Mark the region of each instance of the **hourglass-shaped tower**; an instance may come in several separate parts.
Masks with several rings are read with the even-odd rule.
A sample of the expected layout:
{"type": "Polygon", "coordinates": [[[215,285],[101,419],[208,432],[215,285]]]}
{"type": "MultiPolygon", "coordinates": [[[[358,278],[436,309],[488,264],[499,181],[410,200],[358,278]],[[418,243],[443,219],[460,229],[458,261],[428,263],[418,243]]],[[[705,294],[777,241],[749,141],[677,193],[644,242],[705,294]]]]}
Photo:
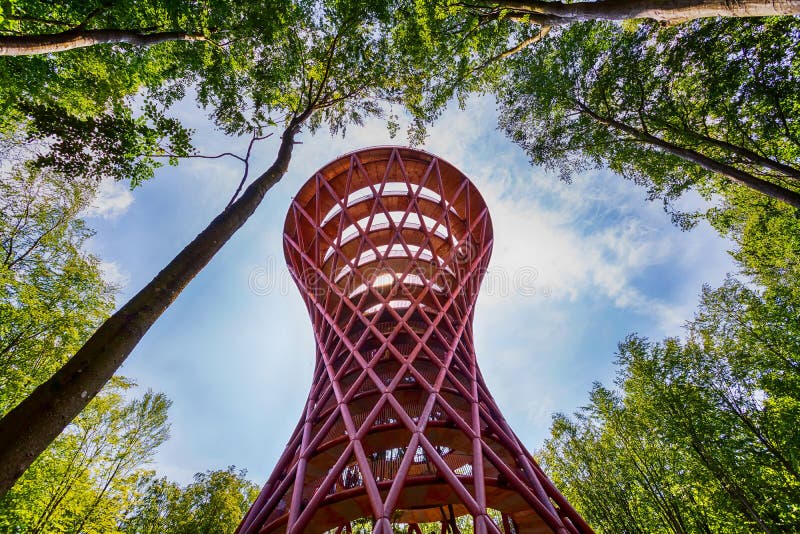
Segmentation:
{"type": "Polygon", "coordinates": [[[346,154],[319,170],[294,196],[284,227],[284,250],[289,269],[301,291],[312,321],[317,347],[315,377],[300,421],[267,484],[238,528],[239,534],[350,532],[367,528],[380,533],[458,532],[468,523],[476,533],[590,533],[591,529],[559,493],[509,427],[487,389],[477,365],[472,333],[473,311],[480,283],[489,261],[493,239],[491,219],[481,195],[467,177],[450,164],[426,152],[403,147],[377,147],[346,154]]]}

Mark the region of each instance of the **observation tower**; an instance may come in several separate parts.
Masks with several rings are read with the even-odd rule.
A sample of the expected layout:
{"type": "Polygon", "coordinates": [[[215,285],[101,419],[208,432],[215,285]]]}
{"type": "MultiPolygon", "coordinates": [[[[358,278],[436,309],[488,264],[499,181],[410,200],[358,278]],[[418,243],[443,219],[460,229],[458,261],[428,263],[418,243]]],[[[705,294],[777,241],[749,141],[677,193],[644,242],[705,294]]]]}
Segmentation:
{"type": "Polygon", "coordinates": [[[300,420],[270,478],[237,530],[239,534],[354,532],[457,533],[472,527],[475,533],[589,533],[593,531],[560,494],[509,427],[488,390],[476,362],[472,323],[477,292],[489,261],[493,241],[492,224],[486,204],[475,186],[455,167],[430,153],[403,147],[375,147],[343,155],[314,174],[293,199],[284,227],[284,249],[288,267],[304,298],[312,323],[317,348],[314,380],[300,420]]]}

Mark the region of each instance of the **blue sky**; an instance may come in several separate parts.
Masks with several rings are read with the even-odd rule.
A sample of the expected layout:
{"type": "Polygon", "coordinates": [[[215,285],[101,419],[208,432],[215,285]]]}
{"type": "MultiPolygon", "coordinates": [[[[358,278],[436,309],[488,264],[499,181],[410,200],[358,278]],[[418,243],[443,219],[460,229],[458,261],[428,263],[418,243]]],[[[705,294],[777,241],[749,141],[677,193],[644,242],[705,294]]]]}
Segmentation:
{"type": "MultiPolygon", "coordinates": [[[[539,447],[546,437],[552,412],[572,412],[585,402],[593,381],[612,382],[616,344],[632,331],[655,338],[681,334],[681,324],[692,317],[703,282],[718,285],[735,267],[726,251],[731,246],[704,224],[688,233],[674,227],[658,202],[646,202],[644,190],[604,170],[577,176],[572,184],[560,183],[555,175],[530,166],[524,153],[496,129],[495,101],[487,97],[470,99],[464,111],[452,106],[433,127],[423,148],[455,164],[479,187],[490,208],[495,231],[495,249],[477,307],[474,330],[478,360],[487,383],[512,427],[531,450],[539,447]]],[[[260,208],[151,329],[123,366],[121,373],[136,380],[141,388],[165,392],[173,401],[171,439],[157,452],[153,468],[179,482],[187,483],[195,472],[235,465],[247,469],[251,480],[264,483],[297,422],[310,385],[314,354],[311,326],[298,292],[289,279],[282,257],[281,230],[290,199],[314,171],[343,152],[380,144],[406,144],[404,136],[390,139],[382,121],[375,120],[335,138],[324,131],[301,134],[288,175],[270,191],[260,208]]],[[[123,303],[152,277],[225,206],[241,175],[241,165],[230,158],[217,160],[185,160],[178,168],[161,168],[154,179],[130,193],[124,184],[105,182],[86,220],[97,232],[89,247],[102,260],[107,276],[123,286],[117,302],[123,303]]],[[[226,138],[210,131],[202,113],[187,105],[179,109],[180,118],[197,129],[197,147],[204,154],[243,150],[247,140],[226,138]]],[[[265,169],[274,157],[277,140],[271,138],[256,147],[252,169],[265,169]]]]}

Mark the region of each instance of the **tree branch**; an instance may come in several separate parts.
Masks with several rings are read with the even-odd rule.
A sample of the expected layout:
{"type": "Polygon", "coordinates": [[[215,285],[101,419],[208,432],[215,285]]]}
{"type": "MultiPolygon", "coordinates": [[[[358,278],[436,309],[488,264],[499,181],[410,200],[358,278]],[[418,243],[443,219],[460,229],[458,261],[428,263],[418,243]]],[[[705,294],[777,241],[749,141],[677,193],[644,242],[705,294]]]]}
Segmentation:
{"type": "Polygon", "coordinates": [[[258,141],[266,139],[272,136],[272,133],[261,136],[257,135],[257,129],[252,134],[245,156],[241,156],[231,152],[226,152],[214,155],[193,154],[187,155],[178,155],[170,153],[152,154],[151,157],[182,158],[217,159],[224,157],[232,157],[238,160],[244,164],[244,172],[239,184],[232,197],[226,206],[226,208],[232,205],[240,193],[249,174],[249,161],[254,144],[258,141]]]}
{"type": "Polygon", "coordinates": [[[796,181],[800,179],[800,169],[782,163],[761,155],[747,148],[687,129],[674,126],[666,121],[659,121],[666,128],[676,133],[693,137],[699,141],[706,143],[731,152],[754,164],[768,168],[780,173],[783,177],[791,179],[796,181]]]}
{"type": "Polygon", "coordinates": [[[558,1],[536,0],[508,0],[494,3],[497,7],[509,9],[513,16],[530,15],[536,24],[536,17],[550,17],[552,25],[591,20],[622,20],[644,18],[673,23],[700,18],[723,16],[730,17],[754,17],[800,15],[800,0],[738,0],[733,2],[729,0],[615,0],[581,1],[570,3],[558,1]]]}
{"type": "Polygon", "coordinates": [[[695,164],[708,171],[728,177],[734,182],[786,203],[796,208],[800,208],[800,193],[759,178],[730,165],[718,161],[696,151],[675,145],[665,140],[642,131],[617,120],[600,115],[582,102],[575,100],[575,105],[584,113],[596,121],[633,136],[643,143],[659,148],[663,151],[695,164]]]}
{"type": "Polygon", "coordinates": [[[218,159],[224,157],[232,157],[244,162],[244,158],[236,154],[230,152],[226,152],[211,156],[208,155],[198,154],[180,155],[164,152],[166,153],[152,154],[148,156],[153,157],[180,158],[188,158],[211,159],[218,159]]]}
{"type": "Polygon", "coordinates": [[[74,29],[55,34],[12,36],[0,36],[0,56],[21,56],[54,53],[102,44],[111,44],[124,43],[139,46],[150,46],[169,41],[208,41],[206,36],[198,34],[191,34],[181,31],[146,32],[141,30],[97,29],[88,30],[80,29],[74,29]]]}
{"type": "Polygon", "coordinates": [[[39,244],[44,238],[60,226],[65,223],[69,214],[68,213],[64,213],[57,219],[53,225],[48,228],[34,240],[32,244],[20,255],[11,261],[6,263],[7,269],[12,269],[17,264],[25,259],[39,244]]]}
{"type": "Polygon", "coordinates": [[[229,207],[234,203],[241,191],[249,175],[249,161],[254,143],[272,136],[271,133],[265,136],[258,136],[254,133],[249,144],[244,158],[238,157],[244,164],[244,172],[237,188],[225,208],[229,207]]]}
{"type": "Polygon", "coordinates": [[[486,60],[477,67],[471,70],[469,74],[482,70],[494,62],[506,59],[518,53],[531,45],[536,43],[545,37],[551,30],[551,26],[542,26],[538,34],[522,41],[515,46],[486,60]]]}

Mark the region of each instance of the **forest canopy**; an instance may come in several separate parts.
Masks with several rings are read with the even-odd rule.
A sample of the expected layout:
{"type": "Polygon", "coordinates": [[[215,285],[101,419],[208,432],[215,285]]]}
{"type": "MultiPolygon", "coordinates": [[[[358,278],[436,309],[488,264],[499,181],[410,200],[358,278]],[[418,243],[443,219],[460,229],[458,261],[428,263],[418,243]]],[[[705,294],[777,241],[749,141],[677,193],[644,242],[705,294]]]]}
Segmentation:
{"type": "Polygon", "coordinates": [[[386,0],[380,2],[179,0],[64,1],[13,0],[0,3],[0,462],[0,529],[15,532],[232,532],[257,494],[257,487],[237,469],[203,470],[186,486],[155,475],[149,462],[169,436],[169,398],[118,374],[119,368],[149,329],[240,228],[292,166],[292,151],[303,133],[324,130],[343,135],[378,117],[394,135],[405,122],[411,143],[424,144],[427,129],[452,101],[464,108],[475,93],[497,98],[500,130],[540,168],[567,182],[590,169],[605,169],[640,186],[649,200],[661,201],[671,222],[688,231],[705,221],[727,239],[738,270],[719,287],[705,286],[696,315],[675,335],[657,342],[633,333],[620,344],[614,385],[595,384],[586,406],[572,415],[557,414],[539,457],[548,475],[598,532],[786,532],[800,530],[800,436],[795,423],[800,413],[800,221],[800,2],[634,0],[481,2],[386,0]],[[244,168],[237,188],[220,201],[220,213],[129,301],[121,303],[87,244],[93,233],[83,219],[103,180],[115,180],[134,190],[161,178],[161,165],[181,165],[190,158],[235,158],[244,168]],[[200,151],[197,131],[182,122],[178,107],[190,104],[207,120],[205,128],[249,143],[244,153],[200,151]],[[254,148],[273,135],[278,142],[270,164],[258,169],[251,158],[254,148]],[[691,211],[680,201],[695,194],[703,201],[691,211]]]}

